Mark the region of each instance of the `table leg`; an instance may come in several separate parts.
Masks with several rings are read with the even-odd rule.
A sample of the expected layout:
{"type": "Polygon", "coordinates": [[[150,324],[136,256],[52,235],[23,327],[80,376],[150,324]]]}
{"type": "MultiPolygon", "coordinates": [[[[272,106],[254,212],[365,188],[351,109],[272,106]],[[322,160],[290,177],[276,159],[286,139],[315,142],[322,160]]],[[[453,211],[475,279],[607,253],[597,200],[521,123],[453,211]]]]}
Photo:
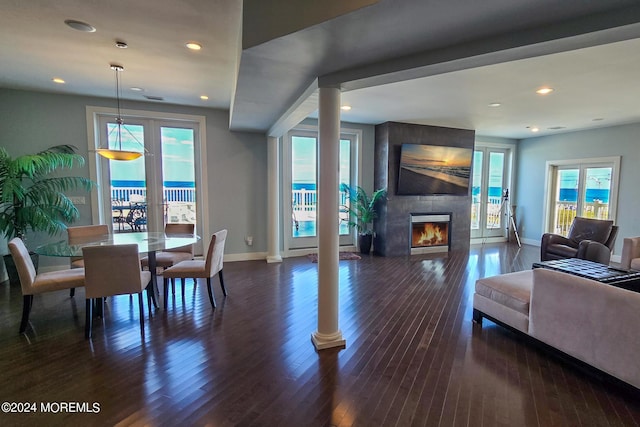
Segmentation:
{"type": "Polygon", "coordinates": [[[157,273],[156,254],[155,250],[148,252],[148,264],[149,270],[151,274],[151,284],[150,282],[151,290],[150,288],[153,303],[155,308],[157,309],[159,308],[157,300],[157,273]]]}

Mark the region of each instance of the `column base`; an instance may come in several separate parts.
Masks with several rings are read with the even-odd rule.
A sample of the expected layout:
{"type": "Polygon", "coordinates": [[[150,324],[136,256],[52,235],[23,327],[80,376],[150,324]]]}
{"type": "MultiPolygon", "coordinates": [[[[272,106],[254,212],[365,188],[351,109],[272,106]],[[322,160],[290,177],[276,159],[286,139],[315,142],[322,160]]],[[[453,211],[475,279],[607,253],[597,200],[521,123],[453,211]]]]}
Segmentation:
{"type": "Polygon", "coordinates": [[[269,263],[281,263],[282,261],[282,257],[278,255],[279,256],[267,256],[266,258],[266,262],[269,263]]]}
{"type": "Polygon", "coordinates": [[[337,331],[336,333],[328,335],[315,332],[311,334],[311,338],[312,342],[317,350],[321,350],[330,348],[339,347],[346,348],[346,341],[343,337],[341,331],[337,331]]]}

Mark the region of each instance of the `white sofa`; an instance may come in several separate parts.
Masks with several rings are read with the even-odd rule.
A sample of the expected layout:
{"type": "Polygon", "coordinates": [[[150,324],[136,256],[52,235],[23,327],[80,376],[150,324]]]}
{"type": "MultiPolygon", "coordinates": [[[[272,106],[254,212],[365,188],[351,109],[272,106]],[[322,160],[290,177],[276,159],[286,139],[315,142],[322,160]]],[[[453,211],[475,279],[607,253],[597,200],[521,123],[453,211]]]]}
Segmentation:
{"type": "Polygon", "coordinates": [[[542,268],[507,274],[477,280],[473,303],[474,310],[473,317],[475,322],[481,324],[483,316],[501,322],[573,357],[640,389],[640,293],[619,288],[565,273],[542,268]]]}
{"type": "Polygon", "coordinates": [[[640,270],[640,237],[633,237],[631,238],[624,238],[621,259],[620,267],[627,270],[630,269],[636,270],[640,270]]]}

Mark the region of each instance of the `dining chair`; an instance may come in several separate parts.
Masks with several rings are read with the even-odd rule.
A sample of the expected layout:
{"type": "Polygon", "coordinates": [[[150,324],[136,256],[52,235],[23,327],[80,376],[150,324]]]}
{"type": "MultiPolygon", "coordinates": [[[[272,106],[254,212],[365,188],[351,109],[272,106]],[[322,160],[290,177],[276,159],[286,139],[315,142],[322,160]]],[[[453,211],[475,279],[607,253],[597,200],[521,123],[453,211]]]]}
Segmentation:
{"type": "Polygon", "coordinates": [[[180,262],[168,268],[163,272],[164,284],[164,294],[165,308],[167,308],[169,279],[180,278],[184,295],[185,278],[206,278],[209,297],[212,308],[216,307],[215,299],[211,287],[211,279],[217,272],[219,277],[220,283],[224,296],[228,295],[224,284],[223,273],[223,263],[224,247],[227,235],[227,230],[223,229],[213,234],[208,247],[206,258],[203,260],[188,260],[180,262]]]}
{"type": "MultiPolygon", "coordinates": [[[[87,238],[101,236],[106,236],[109,234],[109,230],[108,226],[104,224],[92,225],[67,227],[68,242],[72,243],[75,241],[87,238]]],[[[70,257],[71,264],[71,268],[84,268],[84,262],[82,257],[70,257]]]]}
{"type": "MultiPolygon", "coordinates": [[[[107,225],[101,224],[99,225],[91,225],[81,226],[67,227],[67,234],[69,243],[86,238],[95,237],[109,234],[109,229],[107,225]]],[[[82,257],[70,257],[70,266],[72,269],[77,268],[84,268],[84,262],[82,257]]],[[[75,291],[73,287],[70,291],[70,296],[74,297],[75,291]]]]}
{"type": "Polygon", "coordinates": [[[93,312],[94,303],[97,303],[98,311],[103,314],[103,298],[117,295],[138,294],[140,325],[141,331],[144,335],[144,307],[142,293],[151,281],[151,273],[140,269],[137,244],[89,246],[83,248],[83,256],[85,264],[85,285],[86,309],[85,338],[90,339],[92,334],[93,312]]]}
{"type": "MultiPolygon", "coordinates": [[[[182,261],[194,259],[194,250],[193,245],[188,245],[182,247],[160,251],[156,253],[156,266],[165,269],[182,261]]],[[[167,236],[188,235],[193,235],[195,228],[194,224],[180,223],[169,223],[165,225],[165,233],[167,236]]],[[[144,268],[148,268],[148,257],[141,258],[141,264],[144,268]]]]}
{"type": "Polygon", "coordinates": [[[32,261],[28,251],[22,240],[16,237],[9,242],[8,246],[16,267],[20,281],[23,297],[23,312],[19,332],[24,333],[29,323],[29,317],[33,302],[34,295],[53,291],[63,290],[85,286],[84,269],[69,269],[42,273],[38,274],[32,261]]]}

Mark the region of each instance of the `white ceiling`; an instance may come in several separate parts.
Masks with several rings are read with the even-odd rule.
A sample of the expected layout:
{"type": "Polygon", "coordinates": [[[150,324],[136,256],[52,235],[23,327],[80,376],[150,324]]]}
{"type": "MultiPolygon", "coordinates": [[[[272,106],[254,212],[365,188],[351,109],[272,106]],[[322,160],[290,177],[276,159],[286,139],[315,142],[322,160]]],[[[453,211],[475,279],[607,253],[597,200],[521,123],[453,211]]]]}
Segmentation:
{"type": "Polygon", "coordinates": [[[344,121],[377,124],[388,120],[473,129],[480,135],[518,138],[640,121],[640,86],[636,82],[640,67],[640,12],[636,0],[565,0],[486,0],[479,9],[477,1],[429,2],[421,0],[387,0],[303,29],[276,36],[272,30],[279,20],[289,22],[304,11],[287,6],[290,16],[283,16],[282,7],[272,16],[259,13],[260,23],[244,20],[245,31],[271,33],[271,40],[241,49],[242,10],[264,1],[295,4],[295,0],[233,0],[151,0],[102,2],[81,0],[36,1],[0,0],[0,87],[105,97],[114,97],[114,76],[108,65],[114,61],[126,67],[122,77],[123,99],[145,100],[144,96],[162,97],[164,103],[230,109],[232,128],[265,132],[319,75],[321,81],[343,85],[343,102],[354,107],[341,115],[344,121]],[[95,33],[82,33],[65,26],[64,19],[84,20],[97,28],[95,33]],[[448,44],[459,48],[459,57],[433,60],[448,44]],[[556,91],[544,97],[534,94],[538,86],[551,85],[556,91]],[[194,40],[204,45],[200,52],[188,51],[183,45],[194,40]],[[129,49],[115,48],[116,39],[128,43],[129,49]],[[57,86],[50,79],[62,77],[67,84],[57,86]],[[550,41],[562,38],[564,43],[549,48],[550,41]],[[540,132],[533,135],[526,126],[539,126],[540,132]],[[129,87],[144,87],[144,92],[132,92],[129,87]],[[487,107],[490,102],[501,102],[500,108],[487,107]],[[547,14],[535,15],[536,8],[545,9],[547,14]],[[402,74],[403,67],[417,72],[402,74]],[[203,102],[200,95],[210,96],[203,102]]]}

